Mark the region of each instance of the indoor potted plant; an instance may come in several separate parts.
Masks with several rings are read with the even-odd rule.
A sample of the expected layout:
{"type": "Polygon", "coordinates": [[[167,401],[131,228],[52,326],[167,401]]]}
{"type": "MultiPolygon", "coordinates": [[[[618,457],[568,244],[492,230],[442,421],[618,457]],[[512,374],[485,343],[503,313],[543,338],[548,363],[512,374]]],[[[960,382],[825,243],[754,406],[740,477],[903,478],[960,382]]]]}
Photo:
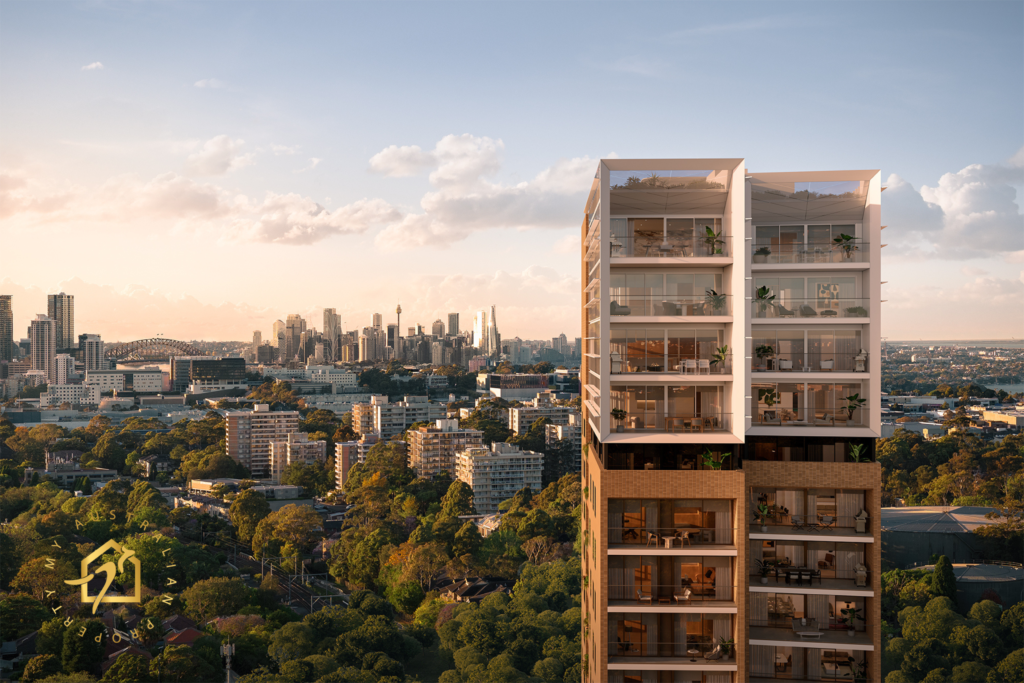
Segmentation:
{"type": "Polygon", "coordinates": [[[710,361],[710,366],[717,366],[721,364],[721,370],[725,372],[728,360],[729,348],[727,344],[725,346],[717,348],[710,361]]]}
{"type": "Polygon", "coordinates": [[[767,257],[771,255],[771,250],[768,246],[764,246],[755,250],[753,254],[752,261],[754,263],[767,263],[767,257]]]}
{"type": "Polygon", "coordinates": [[[859,394],[853,394],[845,398],[847,405],[844,407],[848,414],[847,421],[847,426],[854,426],[853,416],[855,411],[866,403],[866,399],[859,398],[859,394]]]}
{"type": "Polygon", "coordinates": [[[771,367],[771,360],[775,354],[774,348],[769,345],[760,345],[755,348],[755,354],[758,359],[758,364],[757,369],[761,371],[773,369],[771,367]]]}
{"type": "Polygon", "coordinates": [[[626,411],[620,408],[613,408],[610,413],[612,418],[618,422],[616,426],[616,431],[620,433],[624,432],[624,428],[622,421],[627,417],[626,411]]]}
{"type": "MultiPolygon", "coordinates": [[[[779,396],[774,388],[758,389],[758,401],[764,403],[769,410],[778,402],[779,396]]],[[[762,414],[762,422],[765,420],[764,415],[769,411],[764,411],[762,414]]],[[[772,421],[774,418],[774,411],[770,411],[773,413],[772,421]]]]}
{"type": "Polygon", "coordinates": [[[717,458],[708,447],[702,455],[704,467],[709,469],[718,470],[722,469],[723,461],[731,455],[726,453],[719,454],[717,458]]]}
{"type": "Polygon", "coordinates": [[[771,565],[760,559],[755,559],[754,562],[757,570],[760,575],[760,582],[767,585],[768,581],[767,575],[771,572],[771,565]]]}
{"type": "Polygon", "coordinates": [[[766,286],[756,288],[754,299],[760,317],[765,317],[767,311],[776,297],[771,292],[770,288],[766,286]]]}
{"type": "Polygon", "coordinates": [[[850,456],[854,463],[867,462],[867,457],[864,457],[865,445],[863,444],[850,444],[850,456]]]}
{"type": "Polygon", "coordinates": [[[852,607],[841,609],[842,618],[840,617],[839,622],[847,626],[848,636],[853,637],[855,634],[855,621],[858,620],[864,621],[863,617],[859,614],[861,608],[852,607]]]}
{"type": "Polygon", "coordinates": [[[767,519],[769,515],[769,508],[767,504],[762,503],[757,506],[757,513],[760,519],[760,527],[762,533],[768,533],[767,523],[767,519]]]}
{"type": "Polygon", "coordinates": [[[705,233],[703,237],[703,241],[707,250],[710,255],[722,255],[724,250],[718,245],[724,245],[725,241],[721,237],[721,231],[716,233],[712,226],[705,226],[705,233]]]}
{"type": "Polygon", "coordinates": [[[713,314],[721,314],[725,308],[726,300],[726,295],[717,293],[714,289],[708,289],[705,293],[705,302],[712,310],[713,314]]]}
{"type": "Polygon", "coordinates": [[[854,237],[844,233],[842,233],[833,239],[834,248],[840,249],[842,251],[844,258],[848,259],[852,258],[852,253],[859,249],[854,243],[854,237]]]}

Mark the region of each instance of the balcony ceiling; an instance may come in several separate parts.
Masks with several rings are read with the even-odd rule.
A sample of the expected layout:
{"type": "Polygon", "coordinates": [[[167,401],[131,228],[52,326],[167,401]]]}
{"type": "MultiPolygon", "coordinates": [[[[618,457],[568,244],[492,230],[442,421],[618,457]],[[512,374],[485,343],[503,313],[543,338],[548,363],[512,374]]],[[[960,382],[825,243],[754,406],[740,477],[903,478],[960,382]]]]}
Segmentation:
{"type": "Polygon", "coordinates": [[[868,181],[863,173],[853,172],[850,177],[841,178],[832,173],[811,175],[800,177],[795,174],[774,174],[754,175],[751,179],[751,215],[755,223],[805,223],[816,222],[829,223],[849,221],[858,222],[863,220],[866,203],[868,181]]]}
{"type": "Polygon", "coordinates": [[[663,189],[631,189],[627,190],[611,190],[611,213],[616,216],[670,215],[677,214],[695,214],[724,215],[728,195],[726,191],[717,189],[697,190],[663,189]]]}

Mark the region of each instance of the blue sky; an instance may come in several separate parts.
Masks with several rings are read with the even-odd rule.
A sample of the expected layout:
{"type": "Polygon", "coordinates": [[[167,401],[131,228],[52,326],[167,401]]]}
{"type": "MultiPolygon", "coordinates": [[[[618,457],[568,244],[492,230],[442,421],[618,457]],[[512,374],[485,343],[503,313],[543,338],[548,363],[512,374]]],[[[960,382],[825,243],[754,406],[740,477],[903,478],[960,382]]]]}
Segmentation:
{"type": "Polygon", "coordinates": [[[503,335],[539,338],[579,333],[577,223],[596,160],[611,153],[623,157],[744,157],[752,171],[880,168],[890,189],[882,197],[886,239],[884,333],[891,338],[1024,337],[1024,321],[1004,311],[1024,304],[1024,226],[1020,214],[1024,136],[1024,5],[1015,2],[927,3],[48,3],[6,2],[0,8],[0,200],[0,289],[15,294],[16,331],[44,306],[47,292],[76,289],[80,329],[113,339],[152,335],[241,339],[294,311],[318,320],[322,306],[339,308],[348,328],[367,325],[372,311],[391,312],[399,299],[410,324],[497,304],[503,335]],[[17,258],[51,244],[45,259],[17,258]]]}

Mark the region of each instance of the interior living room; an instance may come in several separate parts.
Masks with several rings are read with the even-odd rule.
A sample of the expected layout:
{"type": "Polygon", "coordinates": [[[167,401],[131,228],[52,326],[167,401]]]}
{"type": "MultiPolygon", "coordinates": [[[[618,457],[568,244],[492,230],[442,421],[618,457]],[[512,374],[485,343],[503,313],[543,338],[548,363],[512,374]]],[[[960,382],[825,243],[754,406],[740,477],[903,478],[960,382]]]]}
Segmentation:
{"type": "Polygon", "coordinates": [[[735,534],[732,500],[660,499],[608,499],[608,536],[609,548],[649,548],[670,550],[677,549],[681,555],[685,548],[696,546],[734,546],[735,534]]]}

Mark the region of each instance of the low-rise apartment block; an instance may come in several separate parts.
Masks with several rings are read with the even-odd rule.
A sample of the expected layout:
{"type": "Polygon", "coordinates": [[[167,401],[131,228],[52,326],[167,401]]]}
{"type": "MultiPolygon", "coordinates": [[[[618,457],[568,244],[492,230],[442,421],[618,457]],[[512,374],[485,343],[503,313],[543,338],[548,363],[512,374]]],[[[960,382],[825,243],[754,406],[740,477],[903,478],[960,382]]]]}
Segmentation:
{"type": "Polygon", "coordinates": [[[326,441],[320,440],[309,440],[307,433],[297,431],[287,434],[285,439],[271,442],[269,448],[271,467],[271,478],[275,483],[279,483],[286,467],[292,464],[299,463],[310,465],[326,462],[326,441]]]}
{"type": "Polygon", "coordinates": [[[140,369],[118,370],[87,370],[84,383],[88,385],[98,387],[101,393],[109,391],[144,393],[160,393],[163,389],[163,372],[157,367],[147,367],[140,369]]]}
{"type": "Polygon", "coordinates": [[[376,433],[385,441],[400,434],[413,424],[420,422],[430,422],[447,417],[447,407],[443,404],[430,402],[425,396],[405,396],[402,401],[392,403],[386,396],[372,396],[369,404],[357,404],[353,406],[353,430],[360,434],[376,433]]]}
{"type": "Polygon", "coordinates": [[[410,467],[415,470],[418,477],[431,478],[446,471],[454,477],[456,454],[469,448],[481,446],[483,442],[483,432],[475,429],[460,429],[458,419],[437,419],[434,424],[410,431],[408,437],[410,460],[410,467]]]}
{"type": "Polygon", "coordinates": [[[571,407],[554,405],[554,392],[544,391],[532,399],[526,406],[509,408],[509,428],[517,435],[523,434],[529,430],[533,423],[542,418],[546,418],[550,424],[559,425],[567,425],[571,415],[577,413],[571,407]]]}
{"type": "MultiPolygon", "coordinates": [[[[578,457],[581,452],[582,446],[583,420],[581,414],[573,412],[569,417],[569,423],[564,425],[556,424],[547,424],[545,427],[545,442],[548,447],[559,441],[569,441],[572,445],[573,451],[578,457]]],[[[576,471],[579,471],[579,462],[577,459],[577,464],[576,471]]]]}
{"type": "Polygon", "coordinates": [[[48,384],[46,390],[40,396],[40,408],[54,407],[66,403],[73,405],[98,405],[100,401],[100,387],[80,384],[48,384]]]}
{"type": "Polygon", "coordinates": [[[496,513],[500,503],[514,496],[516,492],[526,487],[537,493],[541,490],[544,457],[542,453],[523,450],[511,444],[494,441],[489,449],[482,446],[470,448],[456,455],[456,478],[467,484],[473,491],[474,504],[479,514],[487,515],[496,513]]]}
{"type": "Polygon", "coordinates": [[[273,442],[287,441],[289,434],[298,433],[299,411],[271,411],[268,404],[258,404],[250,411],[232,411],[225,413],[227,454],[248,468],[254,478],[262,479],[270,477],[272,468],[271,457],[271,446],[273,442]]]}

